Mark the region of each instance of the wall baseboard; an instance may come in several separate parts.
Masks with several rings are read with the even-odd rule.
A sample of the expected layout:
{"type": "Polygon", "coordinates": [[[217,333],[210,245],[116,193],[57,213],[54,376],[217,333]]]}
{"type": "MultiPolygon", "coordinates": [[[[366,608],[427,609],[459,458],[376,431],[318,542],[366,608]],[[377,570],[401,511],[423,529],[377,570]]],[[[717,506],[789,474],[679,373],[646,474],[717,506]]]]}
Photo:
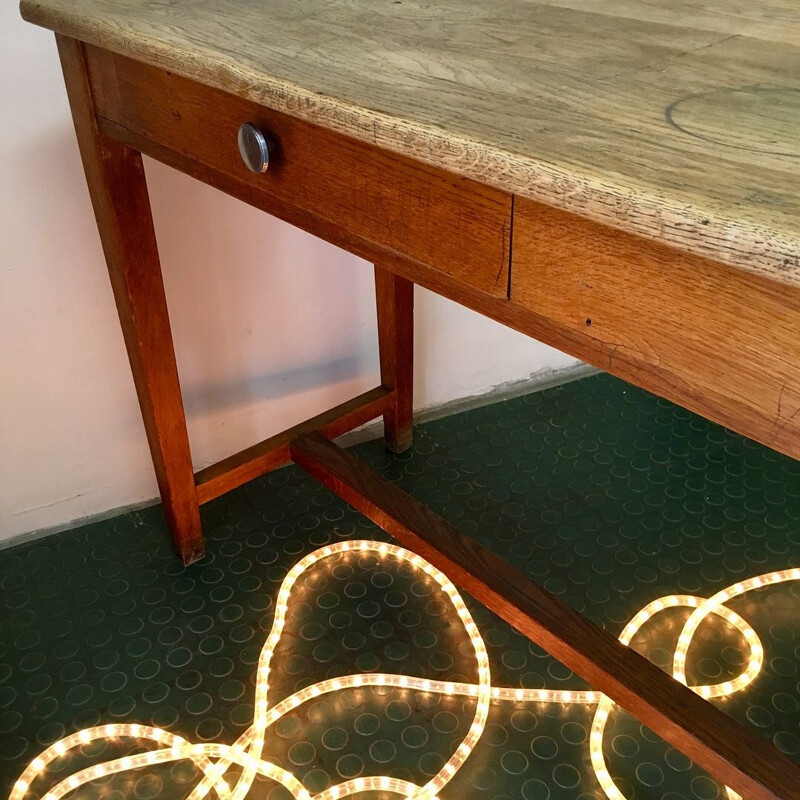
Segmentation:
{"type": "MultiPolygon", "coordinates": [[[[415,425],[447,416],[571,382],[595,374],[600,371],[589,365],[580,363],[561,369],[548,369],[537,372],[524,379],[500,384],[483,393],[443,403],[415,411],[414,418],[415,425]]],[[[138,511],[158,503],[159,497],[153,497],[142,501],[22,534],[0,541],[0,550],[45,538],[64,531],[113,518],[121,515],[138,511]]],[[[382,435],[382,422],[377,420],[340,437],[337,441],[341,446],[348,447],[378,438],[382,435]]]]}
{"type": "Polygon", "coordinates": [[[66,522],[13,536],[7,539],[0,540],[0,551],[19,545],[45,538],[51,535],[97,522],[101,522],[124,514],[131,513],[150,507],[161,501],[158,497],[152,497],[144,500],[82,517],[66,522]]]}

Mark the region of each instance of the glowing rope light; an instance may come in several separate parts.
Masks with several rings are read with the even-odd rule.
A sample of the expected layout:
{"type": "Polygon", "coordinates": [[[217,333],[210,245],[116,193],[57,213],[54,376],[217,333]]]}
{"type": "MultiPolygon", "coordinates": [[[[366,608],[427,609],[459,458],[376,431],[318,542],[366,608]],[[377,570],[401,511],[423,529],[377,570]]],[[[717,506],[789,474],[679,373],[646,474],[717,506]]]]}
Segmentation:
{"type": "MultiPolygon", "coordinates": [[[[456,588],[444,574],[416,554],[388,543],[369,541],[355,541],[326,546],[306,556],[289,571],[277,595],[273,624],[258,661],[253,724],[230,746],[217,743],[194,744],[163,729],[137,724],[107,724],[76,732],[50,746],[30,763],[14,786],[8,800],[21,800],[47,766],[70,750],[100,739],[129,738],[156,743],[159,749],[100,763],[71,775],[46,792],[41,800],[58,800],[85,783],[117,773],[161,763],[190,759],[204,774],[186,800],[200,800],[213,789],[221,800],[243,800],[258,774],[282,784],[297,800],[339,800],[370,789],[391,792],[416,800],[438,800],[438,795],[466,761],[484,732],[490,701],[539,702],[597,705],[590,732],[590,757],[597,779],[609,800],[626,800],[606,768],[603,747],[605,728],[615,703],[602,693],[590,690],[566,691],[491,686],[489,659],[482,636],[456,588]],[[440,681],[386,673],[353,674],[318,682],[291,695],[269,709],[268,700],[270,664],[285,624],[291,592],[298,578],[317,562],[345,552],[370,552],[397,557],[429,575],[446,595],[460,619],[475,651],[478,684],[440,681]],[[358,777],[331,787],[313,796],[293,774],[262,757],[267,730],[286,714],[311,699],[350,687],[380,686],[476,698],[476,708],[470,730],[440,771],[424,786],[387,776],[358,777]],[[243,769],[232,789],[223,777],[232,764],[243,769]]],[[[648,621],[666,609],[681,607],[694,609],[681,632],[674,657],[673,676],[686,685],[686,656],[697,628],[709,614],[719,616],[740,632],[749,649],[748,664],[738,677],[718,684],[689,687],[706,698],[729,696],[751,684],[762,668],[764,653],[759,637],[747,622],[724,605],[732,599],[752,590],[800,578],[800,569],[789,569],[754,577],[725,589],[707,599],[689,595],[669,595],[649,603],[630,620],[618,638],[625,646],[648,621]]],[[[741,800],[740,796],[728,788],[730,800],[741,800]]]]}

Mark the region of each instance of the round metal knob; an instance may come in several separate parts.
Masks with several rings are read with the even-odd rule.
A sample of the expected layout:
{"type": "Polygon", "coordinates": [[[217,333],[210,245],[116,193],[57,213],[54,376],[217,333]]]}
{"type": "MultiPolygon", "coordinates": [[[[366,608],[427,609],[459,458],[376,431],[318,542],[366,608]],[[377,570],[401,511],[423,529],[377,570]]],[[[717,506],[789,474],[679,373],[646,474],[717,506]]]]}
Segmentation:
{"type": "Polygon", "coordinates": [[[244,163],[251,172],[260,173],[266,172],[269,166],[270,153],[274,148],[274,143],[266,138],[262,132],[252,123],[243,123],[238,130],[238,147],[244,163]]]}

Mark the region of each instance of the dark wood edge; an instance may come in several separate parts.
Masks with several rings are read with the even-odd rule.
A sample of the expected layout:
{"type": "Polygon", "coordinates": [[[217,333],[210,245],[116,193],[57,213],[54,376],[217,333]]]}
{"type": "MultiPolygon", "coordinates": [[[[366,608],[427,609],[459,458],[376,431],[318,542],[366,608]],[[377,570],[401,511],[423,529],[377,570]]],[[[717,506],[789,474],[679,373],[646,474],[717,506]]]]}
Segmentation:
{"type": "Polygon", "coordinates": [[[316,431],[327,437],[335,438],[381,415],[390,407],[394,397],[394,391],[381,385],[226,458],[195,473],[198,501],[203,504],[269,471],[290,462],[289,443],[301,434],[316,431]]]}
{"type": "Polygon", "coordinates": [[[749,800],[800,799],[800,768],[771,745],[588,620],[572,608],[536,585],[520,572],[460,532],[456,528],[354,457],[315,432],[292,440],[289,451],[295,462],[406,546],[418,553],[496,614],[546,650],[720,780],[749,800]]]}

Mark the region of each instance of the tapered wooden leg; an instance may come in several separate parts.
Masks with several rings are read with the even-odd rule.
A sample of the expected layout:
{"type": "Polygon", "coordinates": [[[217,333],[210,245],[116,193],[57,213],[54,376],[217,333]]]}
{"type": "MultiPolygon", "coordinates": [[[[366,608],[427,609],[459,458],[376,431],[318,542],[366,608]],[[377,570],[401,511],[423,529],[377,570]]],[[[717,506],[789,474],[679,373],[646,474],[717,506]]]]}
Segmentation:
{"type": "Polygon", "coordinates": [[[381,378],[383,385],[394,390],[393,402],[384,414],[384,435],[387,447],[395,453],[403,452],[412,445],[413,390],[413,323],[414,283],[382,269],[375,265],[375,279],[381,378]]]}
{"type": "Polygon", "coordinates": [[[193,474],[188,438],[163,284],[142,161],[139,153],[102,134],[97,128],[92,97],[86,73],[83,45],[74,40],[57,35],[58,47],[78,141],[108,268],[168,525],[178,554],[185,564],[198,560],[204,553],[198,501],[193,474]]]}

